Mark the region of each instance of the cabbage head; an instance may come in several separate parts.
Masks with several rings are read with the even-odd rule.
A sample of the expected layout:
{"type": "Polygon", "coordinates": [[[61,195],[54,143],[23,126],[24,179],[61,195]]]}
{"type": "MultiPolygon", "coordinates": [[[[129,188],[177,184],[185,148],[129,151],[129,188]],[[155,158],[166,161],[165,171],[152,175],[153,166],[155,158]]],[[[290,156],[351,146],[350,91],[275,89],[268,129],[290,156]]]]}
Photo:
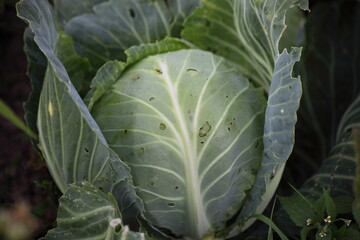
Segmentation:
{"type": "Polygon", "coordinates": [[[307,1],[289,0],[200,1],[188,0],[132,0],[92,0],[85,3],[81,1],[55,0],[51,4],[45,0],[23,0],[17,5],[18,15],[30,25],[25,34],[25,48],[29,62],[29,73],[34,89],[26,105],[27,122],[39,136],[34,141],[45,159],[53,179],[64,194],[60,199],[57,226],[46,235],[45,239],[202,239],[229,238],[239,234],[249,226],[255,213],[261,213],[269,202],[281,178],[282,172],[293,147],[296,116],[301,94],[300,78],[292,78],[294,64],[299,60],[301,48],[279,49],[279,41],[285,29],[286,10],[296,4],[306,9],[307,1]]]}

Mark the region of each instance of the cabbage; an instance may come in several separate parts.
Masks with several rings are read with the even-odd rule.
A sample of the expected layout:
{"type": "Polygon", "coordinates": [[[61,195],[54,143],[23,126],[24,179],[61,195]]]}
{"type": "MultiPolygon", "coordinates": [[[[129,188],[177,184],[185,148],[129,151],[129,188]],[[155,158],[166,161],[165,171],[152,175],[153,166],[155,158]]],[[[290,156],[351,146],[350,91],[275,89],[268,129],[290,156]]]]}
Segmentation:
{"type": "Polygon", "coordinates": [[[238,234],[250,225],[253,214],[262,212],[274,193],[294,144],[294,130],[301,93],[300,79],[292,77],[294,64],[299,61],[301,48],[284,49],[280,54],[278,43],[285,29],[285,13],[294,3],[306,8],[306,1],[271,0],[223,1],[206,0],[194,11],[200,2],[183,0],[90,1],[86,4],[76,1],[56,0],[53,7],[45,0],[23,0],[17,6],[19,16],[27,22],[31,31],[26,34],[26,50],[29,57],[29,73],[36,87],[27,104],[28,122],[39,135],[38,146],[55,181],[64,195],[60,200],[58,226],[47,235],[45,239],[78,239],[82,238],[97,239],[188,238],[192,239],[211,238],[228,238],[238,234]],[[67,4],[74,4],[74,11],[69,11],[67,4]],[[180,28],[185,19],[185,29],[180,28]]]}

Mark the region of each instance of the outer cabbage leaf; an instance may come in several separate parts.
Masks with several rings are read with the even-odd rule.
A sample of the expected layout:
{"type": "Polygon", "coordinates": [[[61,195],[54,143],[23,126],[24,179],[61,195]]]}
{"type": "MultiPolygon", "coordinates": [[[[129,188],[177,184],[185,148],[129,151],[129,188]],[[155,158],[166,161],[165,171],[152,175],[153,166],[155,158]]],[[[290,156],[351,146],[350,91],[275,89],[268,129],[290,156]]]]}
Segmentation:
{"type": "Polygon", "coordinates": [[[352,187],[355,178],[356,162],[356,146],[353,134],[353,129],[357,129],[359,132],[360,126],[360,94],[357,99],[350,106],[343,116],[340,123],[339,130],[340,135],[337,140],[338,141],[333,147],[328,157],[324,161],[319,170],[310,178],[309,178],[301,189],[304,194],[312,196],[320,196],[322,188],[327,188],[331,189],[331,195],[338,196],[348,195],[353,196],[354,194],[352,187]]]}
{"type": "Polygon", "coordinates": [[[17,5],[18,15],[29,23],[30,28],[35,34],[34,40],[48,61],[48,65],[40,98],[38,118],[38,126],[40,143],[39,147],[42,151],[52,175],[59,188],[64,192],[68,184],[79,181],[87,180],[106,191],[113,192],[126,221],[130,221],[142,211],[142,206],[133,188],[128,168],[110,148],[98,127],[72,84],[64,67],[55,54],[58,36],[54,24],[48,2],[44,0],[22,1],[17,5]]]}
{"type": "Polygon", "coordinates": [[[259,85],[263,87],[268,91],[270,82],[273,77],[275,63],[279,57],[279,41],[286,27],[285,22],[285,15],[287,10],[298,3],[302,9],[307,9],[307,0],[226,0],[222,1],[212,0],[202,0],[203,6],[196,9],[186,22],[182,34],[185,39],[187,39],[203,49],[209,50],[217,54],[225,57],[236,63],[244,74],[259,85]]]}
{"type": "Polygon", "coordinates": [[[313,9],[306,25],[306,44],[304,50],[304,60],[301,66],[301,73],[303,77],[304,94],[299,112],[299,122],[296,130],[297,136],[293,159],[290,163],[291,169],[296,174],[300,164],[310,170],[309,175],[299,176],[295,184],[299,185],[311,177],[304,188],[307,193],[317,197],[322,193],[322,188],[332,188],[331,195],[352,195],[351,180],[354,176],[354,170],[355,162],[354,158],[353,141],[351,137],[351,127],[356,127],[359,121],[359,114],[356,109],[360,90],[360,67],[360,44],[359,40],[360,32],[360,25],[355,23],[360,22],[360,2],[345,1],[333,3],[319,4],[313,9]],[[315,175],[310,177],[316,171],[315,175]]]}
{"type": "MultiPolygon", "coordinates": [[[[34,35],[28,27],[24,34],[24,39],[25,45],[24,49],[26,54],[29,65],[27,74],[31,81],[32,91],[24,107],[25,109],[25,118],[29,126],[33,132],[38,133],[37,126],[36,126],[39,102],[40,95],[47,66],[47,59],[38,47],[34,41],[34,35]]],[[[89,88],[91,76],[93,75],[93,71],[88,60],[77,55],[73,48],[73,41],[71,37],[63,33],[59,32],[59,35],[57,45],[56,54],[64,65],[73,83],[78,91],[83,94],[89,88]]]]}
{"type": "Polygon", "coordinates": [[[251,219],[244,223],[253,213],[261,213],[270,201],[280,181],[287,160],[291,154],[294,143],[294,129],[297,118],[296,113],[298,109],[301,95],[301,83],[299,78],[293,78],[291,75],[293,71],[294,64],[300,59],[300,52],[299,48],[294,48],[289,54],[285,50],[280,56],[275,66],[275,73],[272,80],[270,88],[265,117],[264,138],[263,136],[264,148],[264,154],[261,162],[261,166],[257,176],[256,183],[248,195],[248,198],[236,221],[232,226],[228,228],[230,236],[236,235],[243,231],[253,223],[256,219],[251,219]]]}
{"type": "Polygon", "coordinates": [[[143,233],[133,232],[129,230],[128,226],[124,226],[121,219],[121,214],[118,208],[115,198],[110,194],[106,194],[88,182],[71,184],[64,194],[59,200],[59,206],[57,220],[57,227],[54,229],[49,231],[44,240],[62,239],[73,240],[85,239],[98,240],[123,240],[127,239],[132,240],[145,240],[145,234],[143,233]]]}
{"type": "Polygon", "coordinates": [[[248,191],[254,183],[256,173],[263,150],[262,143],[265,103],[263,93],[255,88],[237,71],[235,66],[222,58],[199,50],[181,50],[148,57],[138,62],[126,70],[112,88],[93,107],[92,114],[110,145],[131,168],[135,184],[140,189],[139,195],[144,202],[146,217],[156,226],[171,230],[175,235],[197,238],[216,232],[225,227],[225,223],[238,212],[248,191]]]}
{"type": "MultiPolygon", "coordinates": [[[[33,132],[37,134],[38,130],[36,124],[37,120],[38,108],[39,99],[45,73],[47,66],[47,59],[41,51],[36,44],[34,40],[34,35],[29,27],[24,31],[24,50],[26,54],[28,63],[28,67],[27,74],[31,81],[32,90],[29,97],[24,105],[25,115],[25,119],[29,127],[33,132]]],[[[31,140],[35,141],[34,139],[31,140]]]]}
{"type": "Polygon", "coordinates": [[[169,1],[161,0],[150,1],[146,0],[111,0],[92,7],[94,13],[84,14],[71,19],[65,26],[65,31],[74,38],[77,51],[83,56],[88,57],[95,67],[99,67],[108,60],[125,60],[124,50],[129,48],[134,45],[153,42],[160,40],[167,36],[178,37],[183,21],[199,3],[199,0],[173,0],[169,1]]]}

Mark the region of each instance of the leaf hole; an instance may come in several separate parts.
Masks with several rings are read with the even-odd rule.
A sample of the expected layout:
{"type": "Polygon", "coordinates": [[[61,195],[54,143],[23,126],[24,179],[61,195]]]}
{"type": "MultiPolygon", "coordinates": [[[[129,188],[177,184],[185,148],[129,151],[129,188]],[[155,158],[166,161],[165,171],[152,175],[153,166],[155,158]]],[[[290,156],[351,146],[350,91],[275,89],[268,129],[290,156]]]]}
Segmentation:
{"type": "Polygon", "coordinates": [[[204,137],[210,132],[211,128],[211,126],[207,120],[199,130],[199,135],[200,137],[204,137]]]}
{"type": "Polygon", "coordinates": [[[169,207],[174,207],[175,205],[176,204],[171,202],[167,204],[169,207]]]}
{"type": "Polygon", "coordinates": [[[154,69],[158,74],[162,74],[162,71],[159,69],[154,69]]]}
{"type": "Polygon", "coordinates": [[[135,18],[135,11],[131,8],[129,9],[129,13],[131,17],[131,18],[135,18]]]}
{"type": "Polygon", "coordinates": [[[120,224],[115,227],[115,232],[118,233],[121,231],[122,227],[120,224]]]}
{"type": "Polygon", "coordinates": [[[89,151],[85,146],[84,150],[87,155],[89,152],[89,151]]]}
{"type": "Polygon", "coordinates": [[[160,123],[159,126],[159,127],[161,130],[165,130],[166,129],[166,125],[164,123],[160,123]]]}
{"type": "Polygon", "coordinates": [[[150,181],[149,184],[150,186],[154,186],[155,184],[155,182],[154,181],[150,181]]]}
{"type": "Polygon", "coordinates": [[[229,98],[229,96],[226,96],[226,98],[229,98]]]}
{"type": "Polygon", "coordinates": [[[139,150],[139,152],[142,156],[144,154],[145,150],[142,146],[139,150]]]}
{"type": "Polygon", "coordinates": [[[124,131],[125,136],[127,134],[128,130],[126,128],[124,131]]]}
{"type": "Polygon", "coordinates": [[[291,84],[288,88],[290,91],[292,88],[291,84]]]}
{"type": "Polygon", "coordinates": [[[178,190],[179,188],[179,186],[175,186],[175,189],[178,190]]]}
{"type": "Polygon", "coordinates": [[[149,100],[150,102],[155,100],[155,97],[150,97],[149,100]]]}
{"type": "Polygon", "coordinates": [[[232,130],[229,128],[231,127],[226,128],[228,129],[228,131],[232,130]]]}
{"type": "Polygon", "coordinates": [[[259,142],[258,140],[255,144],[255,148],[258,148],[259,144],[259,142]]]}

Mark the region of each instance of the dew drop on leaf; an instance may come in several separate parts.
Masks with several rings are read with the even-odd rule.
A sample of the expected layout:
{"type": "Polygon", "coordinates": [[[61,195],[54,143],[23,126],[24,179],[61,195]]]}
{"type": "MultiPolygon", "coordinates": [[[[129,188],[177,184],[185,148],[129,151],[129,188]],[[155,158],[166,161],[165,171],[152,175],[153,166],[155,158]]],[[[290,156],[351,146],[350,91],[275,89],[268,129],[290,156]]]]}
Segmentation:
{"type": "Polygon", "coordinates": [[[199,131],[199,135],[200,137],[204,137],[210,132],[211,128],[211,126],[207,120],[203,125],[204,126],[200,127],[199,131]]]}
{"type": "Polygon", "coordinates": [[[165,130],[166,129],[166,125],[164,123],[160,123],[159,126],[159,127],[161,130],[165,130]]]}

